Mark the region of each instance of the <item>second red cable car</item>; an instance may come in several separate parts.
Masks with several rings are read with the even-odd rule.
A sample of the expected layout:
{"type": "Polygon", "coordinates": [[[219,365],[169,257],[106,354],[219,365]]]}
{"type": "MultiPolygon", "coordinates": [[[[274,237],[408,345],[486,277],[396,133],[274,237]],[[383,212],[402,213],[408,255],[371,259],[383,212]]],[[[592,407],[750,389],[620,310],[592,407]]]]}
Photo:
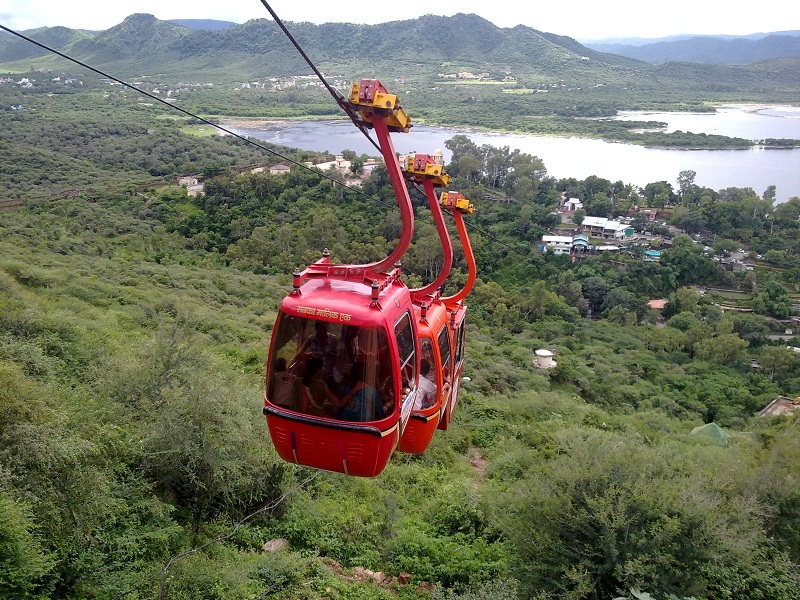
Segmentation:
{"type": "Polygon", "coordinates": [[[466,319],[467,307],[463,302],[474,286],[477,275],[477,265],[463,217],[465,213],[470,214],[474,213],[475,207],[461,193],[451,191],[441,193],[440,202],[443,209],[451,213],[455,221],[465,260],[468,270],[467,280],[462,288],[454,295],[441,298],[441,302],[445,305],[448,313],[452,344],[452,390],[449,396],[449,404],[443,407],[443,413],[438,425],[438,429],[447,430],[457,403],[463,371],[466,329],[466,319]]]}
{"type": "Polygon", "coordinates": [[[443,265],[437,277],[425,287],[411,290],[420,342],[421,367],[419,384],[409,422],[400,440],[399,449],[404,452],[420,454],[426,450],[444,413],[444,409],[451,404],[452,384],[450,380],[452,369],[450,364],[452,343],[448,322],[448,313],[440,298],[441,289],[451,271],[453,260],[453,247],[434,188],[448,185],[450,177],[444,172],[442,154],[438,152],[432,156],[417,153],[401,157],[401,163],[407,178],[423,186],[443,250],[443,265]]]}

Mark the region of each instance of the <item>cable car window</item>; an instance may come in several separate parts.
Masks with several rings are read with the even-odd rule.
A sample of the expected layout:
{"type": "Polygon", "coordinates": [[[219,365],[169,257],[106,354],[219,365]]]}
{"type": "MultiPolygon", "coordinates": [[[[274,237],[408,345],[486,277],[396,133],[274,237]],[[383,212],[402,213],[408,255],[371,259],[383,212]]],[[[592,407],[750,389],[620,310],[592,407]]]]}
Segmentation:
{"type": "Polygon", "coordinates": [[[426,378],[437,386],[438,384],[438,368],[433,346],[433,342],[431,338],[427,337],[423,337],[420,341],[421,354],[420,356],[421,360],[427,360],[431,368],[426,378]]]}
{"type": "Polygon", "coordinates": [[[465,322],[462,322],[457,332],[456,341],[456,357],[455,355],[456,364],[459,364],[463,359],[464,348],[465,340],[465,322]]]}
{"type": "Polygon", "coordinates": [[[451,367],[450,363],[451,357],[451,346],[449,334],[447,326],[443,326],[438,335],[438,340],[439,352],[441,357],[442,371],[444,379],[448,379],[451,372],[451,367]]]}
{"type": "Polygon", "coordinates": [[[416,380],[416,350],[415,337],[410,313],[406,312],[398,321],[395,325],[395,337],[397,341],[400,369],[403,379],[403,388],[408,388],[412,386],[416,380]]]}
{"type": "Polygon", "coordinates": [[[394,383],[391,358],[386,333],[381,327],[359,327],[281,313],[277,323],[271,363],[267,374],[267,398],[271,403],[296,412],[336,420],[365,422],[383,419],[392,413],[394,405],[394,383]]]}

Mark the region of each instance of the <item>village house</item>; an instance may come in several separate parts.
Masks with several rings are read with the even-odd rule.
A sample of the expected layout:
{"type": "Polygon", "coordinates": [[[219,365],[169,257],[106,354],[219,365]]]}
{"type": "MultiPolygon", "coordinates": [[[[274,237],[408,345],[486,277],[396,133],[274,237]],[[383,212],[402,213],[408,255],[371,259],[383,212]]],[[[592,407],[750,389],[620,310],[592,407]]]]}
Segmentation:
{"type": "Polygon", "coordinates": [[[196,176],[185,176],[178,179],[178,185],[185,187],[188,196],[192,197],[200,195],[204,195],[204,185],[196,176]]]}
{"type": "Polygon", "coordinates": [[[629,235],[634,231],[627,225],[619,221],[615,221],[604,217],[598,217],[586,216],[581,223],[581,231],[606,238],[608,237],[623,238],[629,235]]]}
{"type": "Polygon", "coordinates": [[[313,166],[323,171],[335,170],[340,173],[345,174],[350,170],[351,162],[344,159],[342,155],[337,155],[333,161],[323,163],[319,163],[313,166]]]}
{"type": "Polygon", "coordinates": [[[545,252],[551,252],[556,255],[567,254],[579,254],[577,255],[589,254],[591,248],[588,236],[579,233],[572,236],[558,235],[542,235],[542,242],[539,247],[540,251],[545,252]]]}
{"type": "Polygon", "coordinates": [[[290,171],[290,167],[284,164],[277,164],[270,167],[269,173],[273,175],[287,175],[290,171]]]}
{"type": "Polygon", "coordinates": [[[583,208],[583,203],[577,198],[573,198],[565,199],[564,197],[562,204],[562,209],[567,212],[574,212],[578,210],[583,208]]]}
{"type": "Polygon", "coordinates": [[[791,416],[800,406],[800,397],[792,399],[792,398],[782,396],[778,396],[756,415],[760,417],[767,416],[791,416]]]}
{"type": "Polygon", "coordinates": [[[186,176],[178,178],[178,185],[188,187],[193,186],[198,184],[198,180],[197,177],[191,176],[186,176]]]}
{"type": "Polygon", "coordinates": [[[557,255],[568,253],[571,251],[573,239],[571,236],[543,235],[542,238],[542,244],[539,248],[545,252],[551,252],[557,255]]]}

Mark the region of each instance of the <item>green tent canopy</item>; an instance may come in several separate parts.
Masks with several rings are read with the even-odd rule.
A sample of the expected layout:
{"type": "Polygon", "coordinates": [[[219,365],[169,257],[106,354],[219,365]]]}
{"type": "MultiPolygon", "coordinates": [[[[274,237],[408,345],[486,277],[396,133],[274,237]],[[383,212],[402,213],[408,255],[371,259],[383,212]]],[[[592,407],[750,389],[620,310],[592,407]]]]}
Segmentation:
{"type": "Polygon", "coordinates": [[[726,446],[730,437],[728,433],[726,432],[715,423],[711,423],[696,427],[691,432],[691,434],[705,438],[717,445],[722,446],[726,446]]]}

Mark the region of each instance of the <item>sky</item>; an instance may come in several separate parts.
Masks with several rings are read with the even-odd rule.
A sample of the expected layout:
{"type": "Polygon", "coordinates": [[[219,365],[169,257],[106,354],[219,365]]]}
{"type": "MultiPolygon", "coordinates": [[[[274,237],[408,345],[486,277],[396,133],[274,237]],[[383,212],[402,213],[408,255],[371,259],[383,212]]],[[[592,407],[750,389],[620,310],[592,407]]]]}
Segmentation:
{"type": "MultiPolygon", "coordinates": [[[[595,40],[626,37],[655,38],[681,34],[738,35],[800,29],[800,2],[768,0],[755,4],[736,5],[728,0],[674,0],[654,4],[635,0],[557,0],[545,3],[522,0],[441,0],[435,3],[417,2],[343,2],[332,0],[268,0],[269,5],[282,21],[322,23],[335,22],[373,24],[412,19],[430,14],[449,16],[459,13],[476,14],[502,28],[524,25],[542,31],[571,37],[578,40],[595,40]]],[[[149,13],[161,20],[180,19],[213,19],[242,23],[255,18],[271,18],[260,0],[228,0],[224,2],[177,0],[80,0],[73,2],[58,0],[0,0],[0,24],[18,31],[59,25],[75,29],[105,30],[118,24],[133,13],[149,13]]]]}

